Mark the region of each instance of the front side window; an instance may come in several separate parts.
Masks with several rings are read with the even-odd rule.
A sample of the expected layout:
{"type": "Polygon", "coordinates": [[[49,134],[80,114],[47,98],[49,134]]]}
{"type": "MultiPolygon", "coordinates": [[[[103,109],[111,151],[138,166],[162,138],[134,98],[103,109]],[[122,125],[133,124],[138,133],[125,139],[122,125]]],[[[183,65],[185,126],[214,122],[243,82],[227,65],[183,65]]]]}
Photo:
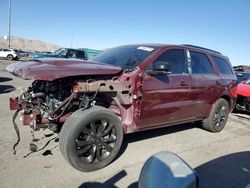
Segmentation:
{"type": "Polygon", "coordinates": [[[225,74],[231,74],[233,73],[229,65],[225,59],[224,61],[224,59],[213,56],[214,61],[218,68],[220,72],[220,73],[225,74]]]}
{"type": "Polygon", "coordinates": [[[205,54],[197,52],[190,51],[191,61],[191,65],[192,73],[195,74],[211,74],[213,73],[213,69],[210,62],[208,58],[205,54]]]}
{"type": "Polygon", "coordinates": [[[153,69],[153,64],[159,62],[163,62],[169,65],[170,70],[169,71],[173,74],[181,74],[185,73],[185,59],[184,50],[178,49],[171,49],[173,50],[169,50],[160,55],[153,63],[150,67],[150,69],[153,69]]]}

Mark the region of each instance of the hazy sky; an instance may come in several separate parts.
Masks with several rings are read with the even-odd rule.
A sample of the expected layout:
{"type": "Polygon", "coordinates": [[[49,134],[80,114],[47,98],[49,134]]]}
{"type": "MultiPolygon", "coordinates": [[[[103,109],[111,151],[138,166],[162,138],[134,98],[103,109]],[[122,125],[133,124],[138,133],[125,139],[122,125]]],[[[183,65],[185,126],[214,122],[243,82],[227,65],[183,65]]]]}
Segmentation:
{"type": "MultiPolygon", "coordinates": [[[[197,45],[213,49],[221,52],[230,58],[231,62],[235,65],[243,64],[250,65],[250,0],[212,0],[208,1],[194,0],[151,0],[91,0],[92,1],[83,0],[12,0],[12,35],[30,39],[37,39],[67,47],[87,47],[97,49],[108,48],[119,45],[134,43],[159,43],[182,44],[190,44],[197,45]]],[[[8,6],[9,0],[0,0],[0,36],[7,35],[8,31],[8,6]]]]}

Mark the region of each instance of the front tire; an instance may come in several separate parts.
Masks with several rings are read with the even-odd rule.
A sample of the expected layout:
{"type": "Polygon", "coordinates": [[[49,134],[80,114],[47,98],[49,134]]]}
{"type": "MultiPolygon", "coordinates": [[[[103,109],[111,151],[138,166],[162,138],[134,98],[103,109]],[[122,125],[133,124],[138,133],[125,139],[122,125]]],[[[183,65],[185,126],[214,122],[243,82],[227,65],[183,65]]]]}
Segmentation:
{"type": "Polygon", "coordinates": [[[64,124],[61,130],[59,138],[59,145],[61,152],[63,156],[70,165],[79,170],[84,172],[88,172],[98,170],[106,166],[111,163],[118,153],[122,144],[123,138],[123,131],[120,119],[119,120],[118,116],[109,110],[102,107],[95,106],[89,109],[85,110],[80,109],[73,113],[67,120],[64,124]]]}
{"type": "Polygon", "coordinates": [[[229,105],[227,101],[225,99],[221,98],[219,100],[215,102],[210,113],[209,117],[208,117],[203,121],[203,125],[201,126],[206,130],[207,130],[211,132],[220,132],[225,126],[228,118],[229,112],[229,105]]]}

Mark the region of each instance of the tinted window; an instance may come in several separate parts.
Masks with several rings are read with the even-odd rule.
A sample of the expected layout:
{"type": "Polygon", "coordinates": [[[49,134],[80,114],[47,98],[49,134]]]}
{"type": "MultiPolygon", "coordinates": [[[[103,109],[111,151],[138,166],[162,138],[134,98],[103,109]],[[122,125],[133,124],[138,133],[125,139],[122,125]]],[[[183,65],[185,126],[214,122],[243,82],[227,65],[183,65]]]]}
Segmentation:
{"type": "Polygon", "coordinates": [[[210,62],[208,58],[205,54],[197,52],[194,52],[190,51],[191,61],[191,66],[193,75],[194,74],[209,74],[213,73],[213,70],[210,62]]]}
{"type": "Polygon", "coordinates": [[[132,70],[140,63],[150,55],[156,50],[156,47],[147,46],[133,45],[124,45],[126,46],[121,46],[110,49],[90,59],[92,61],[104,63],[119,66],[121,67],[125,70],[132,70]]]}
{"type": "Polygon", "coordinates": [[[78,58],[85,58],[85,54],[84,51],[76,51],[75,56],[78,58]]]}
{"type": "MultiPolygon", "coordinates": [[[[169,64],[170,66],[170,72],[174,74],[180,74],[185,73],[185,60],[184,51],[182,50],[176,49],[172,49],[174,50],[169,50],[165,52],[157,58],[157,59],[154,63],[161,61],[169,64]]],[[[152,68],[152,64],[150,68],[151,70],[152,68]]]]}
{"type": "Polygon", "coordinates": [[[214,61],[218,68],[220,72],[220,73],[225,74],[232,74],[232,71],[229,65],[226,60],[216,57],[213,57],[214,61]]]}
{"type": "Polygon", "coordinates": [[[66,56],[69,57],[73,57],[74,53],[75,55],[75,50],[71,50],[69,48],[66,52],[66,56]]]}

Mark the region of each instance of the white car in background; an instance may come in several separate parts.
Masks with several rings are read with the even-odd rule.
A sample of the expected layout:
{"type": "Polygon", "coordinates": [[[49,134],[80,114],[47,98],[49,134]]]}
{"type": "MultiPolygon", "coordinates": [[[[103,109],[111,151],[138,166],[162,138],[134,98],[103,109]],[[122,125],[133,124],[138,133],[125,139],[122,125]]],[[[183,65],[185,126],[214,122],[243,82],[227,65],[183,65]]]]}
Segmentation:
{"type": "Polygon", "coordinates": [[[10,49],[0,49],[0,58],[7,58],[9,60],[18,60],[20,58],[20,54],[19,54],[18,50],[10,49]]]}

